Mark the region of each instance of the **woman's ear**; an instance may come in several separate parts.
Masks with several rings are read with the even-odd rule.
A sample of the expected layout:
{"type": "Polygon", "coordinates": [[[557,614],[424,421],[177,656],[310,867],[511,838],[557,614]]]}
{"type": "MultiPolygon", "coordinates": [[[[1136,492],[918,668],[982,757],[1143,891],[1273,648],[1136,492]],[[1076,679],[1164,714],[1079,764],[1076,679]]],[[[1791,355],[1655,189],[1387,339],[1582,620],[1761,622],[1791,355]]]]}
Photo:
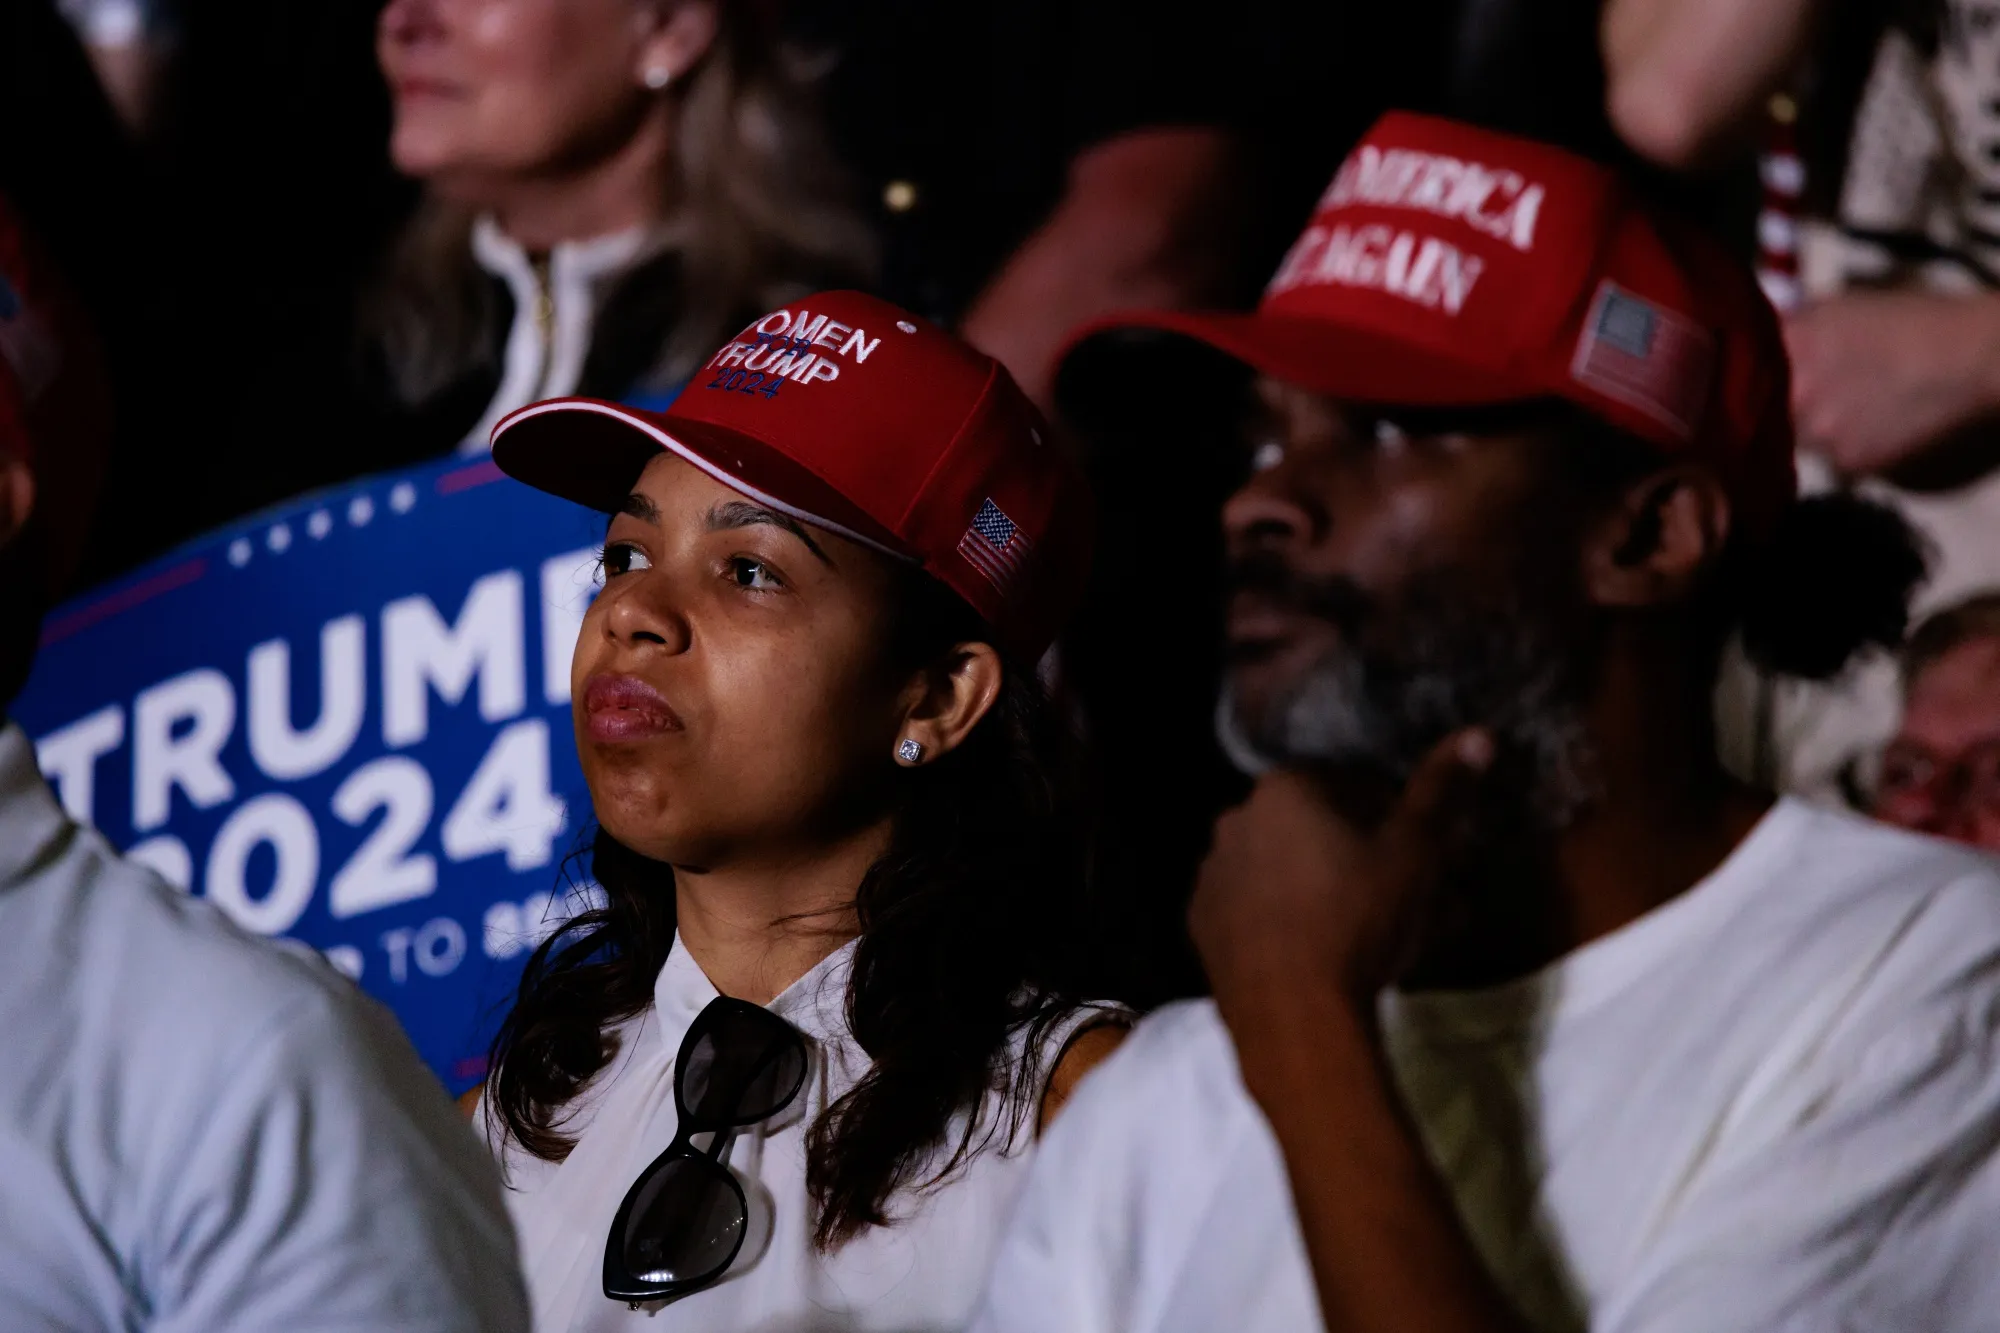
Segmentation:
{"type": "Polygon", "coordinates": [[[715,40],[719,23],[717,0],[682,0],[678,3],[654,3],[646,5],[642,19],[646,26],[639,47],[635,78],[642,86],[658,92],[680,83],[706,55],[715,40]]]}
{"type": "Polygon", "coordinates": [[[979,641],[957,644],[939,665],[926,669],[915,681],[906,696],[906,710],[896,742],[895,759],[912,768],[932,761],[958,747],[992,708],[1000,693],[1006,670],[995,648],[979,641]]]}
{"type": "Polygon", "coordinates": [[[1732,517],[1730,501],[1715,473],[1701,466],[1679,466],[1655,472],[1633,485],[1591,530],[1584,552],[1585,584],[1592,601],[1603,606],[1648,606],[1685,601],[1721,556],[1728,539],[1732,517]]]}

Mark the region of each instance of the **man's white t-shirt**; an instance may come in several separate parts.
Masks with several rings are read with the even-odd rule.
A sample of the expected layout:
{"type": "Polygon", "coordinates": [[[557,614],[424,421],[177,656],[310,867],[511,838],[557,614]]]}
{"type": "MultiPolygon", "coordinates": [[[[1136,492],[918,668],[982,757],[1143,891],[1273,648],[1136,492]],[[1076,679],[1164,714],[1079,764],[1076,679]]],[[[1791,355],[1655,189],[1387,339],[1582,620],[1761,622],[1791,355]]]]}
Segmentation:
{"type": "MultiPolygon", "coordinates": [[[[2000,877],[1983,857],[1787,799],[1702,884],[1524,981],[1488,991],[1391,995],[1383,1003],[1384,1042],[1403,1097],[1485,1263],[1532,1327],[1622,1333],[1987,1332],[2000,1328],[2000,877]]],[[[1046,1138],[995,1271],[977,1333],[1291,1333],[1320,1327],[1312,1279],[1277,1142],[1239,1079],[1230,1036],[1209,1001],[1163,1009],[1085,1082],[1046,1138]]]]}
{"type": "Polygon", "coordinates": [[[329,1333],[526,1333],[527,1307],[496,1171],[387,1012],[320,960],[246,935],[205,902],[180,894],[65,816],[35,768],[33,749],[18,728],[0,723],[0,1329],[7,1333],[329,1333]]]}

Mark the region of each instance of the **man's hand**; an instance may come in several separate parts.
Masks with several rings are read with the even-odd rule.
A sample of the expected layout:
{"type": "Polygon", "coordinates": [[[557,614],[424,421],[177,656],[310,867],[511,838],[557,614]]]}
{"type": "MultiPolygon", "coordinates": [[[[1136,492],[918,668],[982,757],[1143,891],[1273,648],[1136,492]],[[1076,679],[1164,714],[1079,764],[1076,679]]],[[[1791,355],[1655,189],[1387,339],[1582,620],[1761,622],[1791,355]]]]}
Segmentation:
{"type": "Polygon", "coordinates": [[[1413,962],[1478,777],[1492,764],[1494,742],[1481,730],[1450,736],[1428,755],[1384,821],[1371,833],[1343,819],[1313,778],[1279,773],[1261,780],[1247,803],[1218,822],[1214,847],[1200,874],[1189,922],[1232,1039],[1244,1085],[1263,1112],[1284,1156],[1299,1226],[1310,1259],[1325,1327],[1362,1333],[1519,1333],[1522,1327],[1479,1260],[1392,1086],[1374,1023],[1375,996],[1413,962]]]}
{"type": "Polygon", "coordinates": [[[1303,984],[1333,985],[1363,1013],[1371,1012],[1376,993],[1406,972],[1422,944],[1433,897],[1477,777],[1491,762],[1494,747],[1488,734],[1474,730],[1451,735],[1428,755],[1385,820],[1373,832],[1360,831],[1338,814],[1313,778],[1283,771],[1261,779],[1246,804],[1221,816],[1190,908],[1190,928],[1225,1016],[1260,1009],[1266,998],[1282,1013],[1287,992],[1303,984]]]}
{"type": "Polygon", "coordinates": [[[1880,474],[1904,465],[1964,427],[2000,413],[2000,297],[1963,297],[1913,293],[1857,293],[1814,304],[1788,319],[1785,334],[1792,365],[1793,412],[1801,446],[1823,454],[1845,475],[1880,474]]]}

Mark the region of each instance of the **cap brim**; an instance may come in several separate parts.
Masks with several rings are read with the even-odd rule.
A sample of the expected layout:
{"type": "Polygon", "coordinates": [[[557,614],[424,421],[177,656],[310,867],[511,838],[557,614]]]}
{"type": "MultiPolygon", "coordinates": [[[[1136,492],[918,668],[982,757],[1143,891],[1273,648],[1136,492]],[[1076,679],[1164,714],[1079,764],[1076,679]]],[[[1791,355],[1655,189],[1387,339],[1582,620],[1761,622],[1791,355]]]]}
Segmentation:
{"type": "Polygon", "coordinates": [[[532,404],[503,418],[493,430],[493,461],[508,475],[538,489],[605,513],[618,513],[647,464],[663,452],[673,453],[736,492],[777,512],[857,542],[902,561],[914,559],[906,545],[800,463],[755,437],[717,425],[652,416],[603,399],[563,398],[532,404]]]}
{"type": "Polygon", "coordinates": [[[1133,386],[1109,365],[1114,360],[1145,359],[1148,347],[1158,348],[1161,333],[1200,343],[1266,376],[1318,393],[1353,402],[1389,405],[1454,407],[1504,403],[1542,396],[1544,391],[1525,386],[1522,375],[1482,365],[1379,332],[1314,320],[1250,313],[1148,311],[1104,317],[1074,333],[1058,362],[1057,396],[1067,414],[1088,416],[1101,397],[1098,386],[1125,395],[1133,386]]]}

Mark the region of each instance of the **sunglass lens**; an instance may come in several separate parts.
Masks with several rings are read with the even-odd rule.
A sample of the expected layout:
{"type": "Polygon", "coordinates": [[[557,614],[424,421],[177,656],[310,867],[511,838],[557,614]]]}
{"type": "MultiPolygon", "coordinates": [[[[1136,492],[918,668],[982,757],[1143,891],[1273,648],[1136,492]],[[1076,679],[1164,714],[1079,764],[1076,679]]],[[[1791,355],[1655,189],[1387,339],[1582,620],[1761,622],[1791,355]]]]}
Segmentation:
{"type": "Polygon", "coordinates": [[[627,1219],[623,1243],[624,1259],[629,1273],[641,1282],[660,1284],[694,1282],[714,1277],[727,1266],[739,1246],[747,1221],[743,1199],[720,1167],[704,1158],[690,1156],[669,1159],[642,1184],[627,1219]]]}
{"type": "Polygon", "coordinates": [[[760,1121],[782,1109],[797,1092],[805,1073],[806,1054],[802,1040],[783,1020],[751,1005],[722,1008],[703,1016],[711,1020],[685,1055],[680,1085],[688,1111],[700,1124],[738,1126],[760,1121]]]}

